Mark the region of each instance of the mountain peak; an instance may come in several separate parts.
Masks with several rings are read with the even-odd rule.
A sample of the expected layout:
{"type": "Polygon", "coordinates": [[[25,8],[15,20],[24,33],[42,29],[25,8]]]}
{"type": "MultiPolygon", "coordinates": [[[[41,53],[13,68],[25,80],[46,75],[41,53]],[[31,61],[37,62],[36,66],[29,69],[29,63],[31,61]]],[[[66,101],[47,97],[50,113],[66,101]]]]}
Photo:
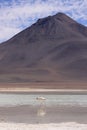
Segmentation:
{"type": "MultiPolygon", "coordinates": [[[[78,39],[78,37],[82,37],[86,36],[87,38],[87,29],[83,26],[79,24],[74,20],[65,14],[60,12],[56,14],[55,15],[46,17],[44,18],[38,19],[36,23],[35,23],[30,27],[20,33],[19,32],[20,39],[18,36],[18,41],[22,38],[20,37],[24,37],[25,40],[25,37],[29,37],[27,38],[29,42],[35,42],[36,40],[39,41],[42,39],[46,40],[49,39],[47,40],[52,39],[65,39],[69,38],[67,39],[73,38],[73,37],[78,39]]],[[[11,39],[12,41],[15,37],[16,39],[16,36],[11,39]]]]}
{"type": "Polygon", "coordinates": [[[61,21],[62,22],[72,23],[76,23],[76,21],[72,19],[72,18],[67,15],[63,13],[60,12],[55,15],[54,16],[56,19],[61,21]]]}
{"type": "Polygon", "coordinates": [[[58,13],[53,16],[63,17],[61,16],[66,16],[64,13],[60,12],[58,12],[58,13]]]}
{"type": "Polygon", "coordinates": [[[78,35],[82,35],[82,31],[81,34],[77,34],[76,31],[78,31],[78,28],[79,24],[71,18],[65,14],[60,12],[52,16],[49,16],[44,18],[38,19],[38,21],[34,24],[33,28],[34,32],[33,33],[31,32],[29,32],[33,34],[32,35],[31,34],[32,38],[29,39],[33,39],[34,38],[32,37],[37,38],[34,40],[39,39],[42,37],[45,39],[46,37],[46,39],[49,38],[58,38],[60,39],[61,37],[66,39],[66,37],[70,38],[71,37],[78,37],[78,35]],[[72,27],[73,25],[73,29],[72,27]],[[68,33],[65,33],[66,32],[68,33]]]}
{"type": "Polygon", "coordinates": [[[63,13],[60,12],[52,16],[49,16],[45,18],[38,19],[37,23],[40,25],[41,24],[46,24],[44,23],[50,21],[51,22],[55,20],[55,22],[59,22],[72,23],[76,23],[76,21],[71,18],[67,15],[63,13]]]}

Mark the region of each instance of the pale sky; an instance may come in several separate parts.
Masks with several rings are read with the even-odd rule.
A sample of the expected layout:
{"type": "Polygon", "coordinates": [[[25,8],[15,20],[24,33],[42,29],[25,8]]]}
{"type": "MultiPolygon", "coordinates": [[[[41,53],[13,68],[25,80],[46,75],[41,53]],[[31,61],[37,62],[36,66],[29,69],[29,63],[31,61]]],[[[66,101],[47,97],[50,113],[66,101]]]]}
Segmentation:
{"type": "Polygon", "coordinates": [[[78,22],[86,26],[87,26],[87,0],[0,0],[0,43],[7,40],[19,32],[30,26],[32,24],[36,22],[38,18],[42,18],[51,15],[53,15],[59,12],[62,12],[68,15],[74,19],[78,22]]]}

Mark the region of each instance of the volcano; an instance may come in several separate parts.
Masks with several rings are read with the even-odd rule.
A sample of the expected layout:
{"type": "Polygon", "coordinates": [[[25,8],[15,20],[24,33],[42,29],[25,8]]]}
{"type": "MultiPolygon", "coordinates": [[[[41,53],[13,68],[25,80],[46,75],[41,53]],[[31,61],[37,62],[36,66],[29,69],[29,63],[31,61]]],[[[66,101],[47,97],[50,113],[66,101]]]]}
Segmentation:
{"type": "Polygon", "coordinates": [[[16,35],[7,41],[3,43],[0,44],[0,83],[4,82],[9,83],[7,82],[16,83],[52,83],[71,83],[69,84],[76,83],[87,83],[87,27],[84,26],[78,23],[74,20],[65,14],[61,13],[57,13],[57,14],[53,16],[49,16],[45,18],[40,19],[35,23],[31,26],[16,35]]]}

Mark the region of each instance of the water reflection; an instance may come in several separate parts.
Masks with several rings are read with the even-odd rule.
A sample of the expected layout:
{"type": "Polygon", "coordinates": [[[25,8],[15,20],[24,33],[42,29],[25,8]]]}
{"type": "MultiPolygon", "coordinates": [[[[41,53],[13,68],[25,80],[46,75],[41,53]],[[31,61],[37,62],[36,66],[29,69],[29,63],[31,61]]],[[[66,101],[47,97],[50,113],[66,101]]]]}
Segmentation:
{"type": "Polygon", "coordinates": [[[46,114],[46,99],[43,97],[37,97],[36,100],[38,101],[39,105],[39,107],[37,111],[37,116],[44,117],[46,114]]]}

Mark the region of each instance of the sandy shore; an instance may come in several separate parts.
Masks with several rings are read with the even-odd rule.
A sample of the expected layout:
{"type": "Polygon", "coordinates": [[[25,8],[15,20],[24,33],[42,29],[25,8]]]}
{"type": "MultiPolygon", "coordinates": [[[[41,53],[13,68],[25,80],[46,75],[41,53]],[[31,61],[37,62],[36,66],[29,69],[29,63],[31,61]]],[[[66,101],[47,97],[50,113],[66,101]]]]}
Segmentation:
{"type": "Polygon", "coordinates": [[[48,94],[56,94],[61,95],[65,94],[63,95],[67,94],[66,95],[70,94],[71,95],[75,94],[78,95],[82,94],[83,95],[87,94],[87,90],[81,89],[77,90],[79,89],[38,89],[32,88],[34,89],[28,88],[0,88],[0,93],[11,94],[11,93],[14,94],[45,94],[43,95],[48,94]]]}
{"type": "Polygon", "coordinates": [[[67,93],[73,94],[72,93],[78,94],[79,93],[87,94],[87,90],[85,86],[87,86],[84,82],[84,85],[83,83],[79,84],[73,83],[68,82],[70,83],[65,82],[67,83],[0,83],[0,92],[5,92],[9,93],[12,92],[16,93],[14,92],[19,93],[19,92],[23,93],[23,92],[27,93],[31,92],[29,93],[36,92],[46,92],[44,93],[50,92],[48,93],[56,92],[62,94],[60,93],[64,94],[62,93],[66,94],[64,93],[68,94],[67,93]]]}
{"type": "Polygon", "coordinates": [[[59,89],[49,88],[51,89],[45,88],[38,88],[37,86],[37,88],[33,86],[34,87],[30,86],[32,87],[24,86],[25,87],[21,86],[15,86],[15,83],[14,86],[9,86],[12,84],[8,85],[7,83],[7,86],[2,86],[4,85],[0,86],[0,92],[8,92],[6,93],[10,92],[8,93],[12,92],[16,93],[15,92],[17,93],[18,92],[26,92],[24,93],[28,92],[32,93],[30,92],[42,92],[47,93],[45,92],[50,92],[55,93],[53,92],[62,93],[84,93],[82,94],[87,93],[87,89],[73,89],[75,88],[71,89],[67,88],[69,89],[59,89]]]}
{"type": "Polygon", "coordinates": [[[17,123],[19,124],[9,123],[0,123],[0,130],[87,130],[87,124],[80,124],[73,122],[69,122],[67,123],[53,124],[39,124],[35,125],[29,124],[23,124],[17,123]]]}

